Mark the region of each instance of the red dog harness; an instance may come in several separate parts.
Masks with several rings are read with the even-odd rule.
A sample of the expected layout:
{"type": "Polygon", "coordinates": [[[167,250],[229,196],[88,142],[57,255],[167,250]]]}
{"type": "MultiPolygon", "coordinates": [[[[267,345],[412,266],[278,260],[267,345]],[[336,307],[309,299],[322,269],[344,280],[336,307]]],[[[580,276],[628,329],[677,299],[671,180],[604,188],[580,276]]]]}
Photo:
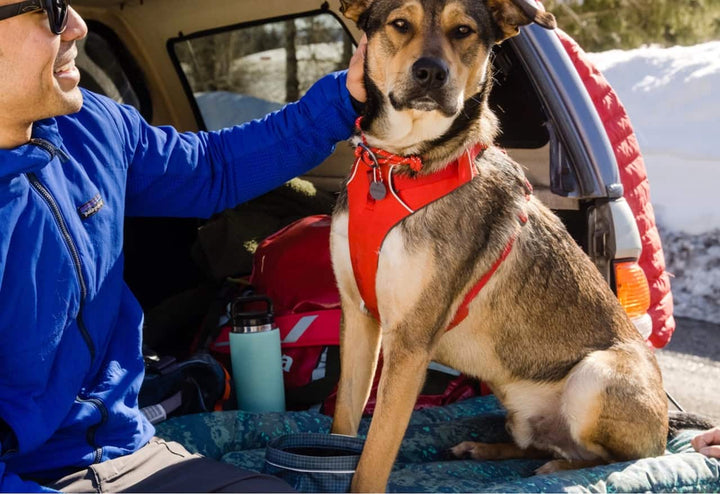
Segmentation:
{"type": "MultiPolygon", "coordinates": [[[[485,145],[477,144],[441,170],[433,174],[410,176],[396,173],[398,166],[408,165],[415,171],[421,171],[422,162],[419,156],[406,157],[395,155],[367,145],[363,136],[363,142],[355,149],[356,161],[347,186],[349,213],[349,241],[351,261],[356,281],[366,309],[379,321],[375,282],[380,248],[389,230],[409,215],[470,181],[478,173],[474,163],[476,157],[486,149],[485,145]]],[[[468,306],[511,251],[515,238],[509,241],[501,255],[490,269],[466,295],[449,326],[448,330],[459,324],[468,315],[468,306]]],[[[520,221],[524,222],[528,219],[523,216],[520,221]]]]}

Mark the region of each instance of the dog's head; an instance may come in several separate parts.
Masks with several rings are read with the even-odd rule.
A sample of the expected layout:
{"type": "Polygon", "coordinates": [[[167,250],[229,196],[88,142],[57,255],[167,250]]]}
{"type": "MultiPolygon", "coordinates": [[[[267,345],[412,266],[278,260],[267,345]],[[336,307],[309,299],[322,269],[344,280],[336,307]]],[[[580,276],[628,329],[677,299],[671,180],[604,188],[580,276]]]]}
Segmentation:
{"type": "MultiPolygon", "coordinates": [[[[555,25],[554,17],[537,6],[533,0],[341,0],[343,15],[355,21],[368,37],[365,73],[368,96],[367,114],[363,127],[371,143],[400,154],[424,154],[432,140],[435,144],[448,132],[458,133],[476,123],[485,109],[491,78],[488,71],[489,57],[492,46],[517,33],[520,26],[535,22],[552,29],[555,25]]],[[[488,127],[493,127],[493,119],[489,117],[488,127]]],[[[495,129],[487,129],[491,139],[495,129]]]]}

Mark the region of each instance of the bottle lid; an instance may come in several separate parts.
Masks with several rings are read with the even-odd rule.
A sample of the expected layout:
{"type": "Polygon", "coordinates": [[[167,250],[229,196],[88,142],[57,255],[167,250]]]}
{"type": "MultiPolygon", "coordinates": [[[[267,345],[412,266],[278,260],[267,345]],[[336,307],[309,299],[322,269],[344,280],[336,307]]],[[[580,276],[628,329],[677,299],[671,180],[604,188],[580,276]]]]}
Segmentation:
{"type": "Polygon", "coordinates": [[[232,302],[231,309],[233,332],[245,333],[249,332],[268,331],[274,328],[274,318],[272,301],[268,297],[264,296],[255,295],[249,296],[241,297],[232,302]]]}

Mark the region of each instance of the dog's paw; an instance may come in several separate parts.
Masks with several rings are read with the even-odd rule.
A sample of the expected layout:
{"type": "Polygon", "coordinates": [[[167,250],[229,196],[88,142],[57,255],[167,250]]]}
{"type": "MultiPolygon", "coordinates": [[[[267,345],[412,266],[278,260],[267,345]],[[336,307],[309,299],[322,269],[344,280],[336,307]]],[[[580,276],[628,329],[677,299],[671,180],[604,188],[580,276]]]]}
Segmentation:
{"type": "Polygon", "coordinates": [[[535,470],[535,475],[542,475],[554,473],[562,470],[566,469],[563,460],[551,460],[541,466],[535,470]]]}
{"type": "Polygon", "coordinates": [[[600,458],[584,460],[575,460],[557,459],[549,461],[534,471],[539,475],[555,473],[560,471],[594,467],[599,465],[603,465],[608,463],[607,461],[600,458]]]}
{"type": "Polygon", "coordinates": [[[471,455],[471,453],[476,443],[469,441],[464,441],[451,448],[450,447],[450,452],[454,457],[459,458],[465,458],[471,455]]]}
{"type": "Polygon", "coordinates": [[[449,449],[456,458],[470,458],[478,460],[485,460],[497,458],[497,445],[486,443],[482,443],[469,441],[465,441],[449,449]]]}

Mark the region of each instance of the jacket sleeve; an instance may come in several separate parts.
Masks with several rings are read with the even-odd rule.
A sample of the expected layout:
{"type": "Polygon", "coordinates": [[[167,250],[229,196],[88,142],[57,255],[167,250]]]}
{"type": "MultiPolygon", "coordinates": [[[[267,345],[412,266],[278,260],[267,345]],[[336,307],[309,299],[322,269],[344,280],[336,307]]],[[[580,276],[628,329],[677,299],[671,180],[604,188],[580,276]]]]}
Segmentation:
{"type": "Polygon", "coordinates": [[[178,216],[205,217],[260,195],[315,167],[333,152],[337,142],[350,136],[356,115],[345,85],[347,75],[344,71],[328,75],[317,81],[299,101],[292,103],[262,119],[214,132],[179,133],[170,127],[153,127],[143,120],[137,112],[124,109],[122,115],[129,166],[126,199],[126,214],[148,216],[178,216]]]}
{"type": "Polygon", "coordinates": [[[6,468],[6,464],[0,461],[0,492],[21,492],[25,493],[38,492],[59,492],[30,481],[25,481],[15,474],[8,472],[6,468]]]}
{"type": "Polygon", "coordinates": [[[58,492],[40,485],[34,482],[29,481],[25,481],[15,474],[7,470],[7,465],[2,459],[8,451],[14,447],[15,443],[11,430],[4,420],[0,417],[0,492],[58,492]]]}

